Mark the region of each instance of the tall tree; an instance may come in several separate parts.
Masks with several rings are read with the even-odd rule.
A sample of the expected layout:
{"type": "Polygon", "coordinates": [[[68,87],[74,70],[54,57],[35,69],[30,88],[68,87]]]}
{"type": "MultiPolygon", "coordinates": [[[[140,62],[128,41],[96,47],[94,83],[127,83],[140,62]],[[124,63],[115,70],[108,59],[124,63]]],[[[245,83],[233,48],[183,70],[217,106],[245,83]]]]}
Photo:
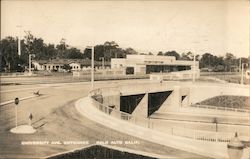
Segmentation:
{"type": "Polygon", "coordinates": [[[201,68],[207,67],[210,68],[213,66],[215,66],[216,62],[216,56],[214,56],[210,53],[206,53],[202,55],[200,62],[200,64],[199,64],[201,68]]]}
{"type": "Polygon", "coordinates": [[[231,71],[232,66],[237,65],[236,63],[236,59],[234,55],[231,53],[226,53],[224,58],[225,70],[227,71],[231,71]]]}
{"type": "Polygon", "coordinates": [[[124,50],[126,55],[131,54],[137,54],[139,53],[132,48],[130,47],[128,48],[127,48],[124,50]]]}
{"type": "Polygon", "coordinates": [[[1,70],[5,70],[3,69],[6,68],[9,70],[14,70],[17,66],[18,55],[17,52],[17,39],[16,39],[12,37],[8,37],[4,39],[2,39],[0,44],[1,58],[1,70]]]}
{"type": "Polygon", "coordinates": [[[157,55],[160,56],[164,55],[163,54],[162,50],[161,52],[160,50],[157,55]]]}
{"type": "Polygon", "coordinates": [[[165,52],[164,55],[167,56],[175,56],[177,61],[178,60],[180,59],[180,55],[175,51],[167,51],[169,52],[165,52]]]}
{"type": "Polygon", "coordinates": [[[68,49],[67,48],[65,55],[67,59],[82,59],[83,57],[83,55],[79,49],[72,47],[68,49]]]}
{"type": "Polygon", "coordinates": [[[62,38],[60,42],[56,47],[57,51],[57,58],[65,58],[66,57],[66,53],[65,55],[66,51],[66,50],[68,46],[66,43],[66,39],[62,38]]]}

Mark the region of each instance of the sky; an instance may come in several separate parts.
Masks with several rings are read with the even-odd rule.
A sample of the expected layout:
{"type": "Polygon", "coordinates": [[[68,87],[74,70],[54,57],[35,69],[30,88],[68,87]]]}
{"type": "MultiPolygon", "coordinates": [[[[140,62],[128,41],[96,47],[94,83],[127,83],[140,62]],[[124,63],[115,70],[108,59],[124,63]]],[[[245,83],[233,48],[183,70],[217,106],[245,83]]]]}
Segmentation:
{"type": "Polygon", "coordinates": [[[139,52],[144,53],[152,52],[154,54],[160,51],[164,52],[174,50],[180,53],[191,51],[200,54],[208,52],[218,56],[221,56],[228,52],[232,53],[238,57],[248,57],[250,54],[250,1],[246,0],[182,0],[150,1],[86,1],[74,0],[70,1],[62,0],[44,0],[40,1],[36,0],[1,0],[1,39],[7,36],[16,36],[21,35],[21,39],[25,35],[25,31],[29,31],[37,37],[43,38],[46,43],[51,43],[58,44],[62,38],[66,39],[66,43],[72,46],[82,49],[87,46],[102,44],[106,41],[115,41],[123,48],[131,47],[139,52]],[[18,28],[19,25],[23,27],[18,28]]]}

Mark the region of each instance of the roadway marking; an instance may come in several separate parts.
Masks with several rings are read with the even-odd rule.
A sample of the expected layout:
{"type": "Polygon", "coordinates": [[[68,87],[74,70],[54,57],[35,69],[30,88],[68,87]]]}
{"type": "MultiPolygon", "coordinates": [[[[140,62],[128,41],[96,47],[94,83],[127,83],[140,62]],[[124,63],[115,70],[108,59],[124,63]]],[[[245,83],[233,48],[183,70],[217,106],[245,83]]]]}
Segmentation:
{"type": "Polygon", "coordinates": [[[31,88],[22,88],[18,89],[6,90],[0,91],[0,93],[3,93],[14,92],[26,90],[36,89],[43,88],[47,88],[45,87],[33,87],[31,88]]]}
{"type": "MultiPolygon", "coordinates": [[[[33,96],[24,97],[19,99],[20,101],[25,100],[36,97],[39,97],[39,95],[31,95],[33,96]]],[[[16,100],[11,100],[9,101],[8,101],[0,103],[0,106],[3,106],[8,104],[16,102],[14,101],[16,100]]]]}

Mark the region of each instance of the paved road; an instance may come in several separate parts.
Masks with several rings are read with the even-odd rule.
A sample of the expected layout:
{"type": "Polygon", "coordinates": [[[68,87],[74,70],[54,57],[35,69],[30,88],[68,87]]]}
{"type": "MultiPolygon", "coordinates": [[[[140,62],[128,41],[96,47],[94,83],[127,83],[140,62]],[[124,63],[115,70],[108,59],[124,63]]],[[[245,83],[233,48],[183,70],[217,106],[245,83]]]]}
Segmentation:
{"type": "MultiPolygon", "coordinates": [[[[139,150],[155,153],[178,158],[191,158],[189,159],[206,158],[201,156],[148,142],[118,132],[105,127],[99,124],[97,124],[79,114],[74,107],[74,102],[80,98],[87,95],[90,88],[89,83],[78,83],[74,84],[48,85],[39,85],[15,86],[4,86],[1,93],[1,97],[5,99],[12,99],[13,97],[22,95],[28,92],[32,92],[38,88],[36,87],[42,87],[40,91],[43,95],[35,99],[34,98],[20,102],[18,110],[18,124],[24,124],[28,122],[27,118],[30,111],[34,114],[33,126],[37,128],[37,133],[30,135],[10,134],[9,129],[15,126],[14,109],[13,103],[0,108],[0,158],[35,158],[42,157],[72,149],[86,146],[85,144],[81,145],[51,145],[53,144],[45,145],[21,145],[22,140],[23,141],[83,141],[88,142],[88,144],[94,144],[98,141],[103,141],[120,140],[125,141],[127,140],[136,142],[136,144],[127,145],[123,144],[117,146],[132,148],[139,150]],[[18,89],[22,87],[27,89],[18,89]]],[[[97,87],[116,86],[119,82],[120,84],[141,82],[137,80],[133,81],[127,81],[97,82],[97,87]]]]}
{"type": "MultiPolygon", "coordinates": [[[[41,84],[48,83],[46,84],[57,83],[66,83],[79,82],[83,82],[90,81],[91,77],[90,75],[87,75],[79,77],[74,77],[71,75],[59,75],[57,76],[30,76],[32,77],[26,76],[19,76],[9,77],[1,76],[1,81],[2,85],[11,85],[30,84],[41,84]]],[[[104,75],[106,76],[100,75],[95,75],[95,81],[106,80],[111,80],[130,79],[149,79],[149,75],[126,75],[116,76],[108,75],[110,76],[104,75]]]]}

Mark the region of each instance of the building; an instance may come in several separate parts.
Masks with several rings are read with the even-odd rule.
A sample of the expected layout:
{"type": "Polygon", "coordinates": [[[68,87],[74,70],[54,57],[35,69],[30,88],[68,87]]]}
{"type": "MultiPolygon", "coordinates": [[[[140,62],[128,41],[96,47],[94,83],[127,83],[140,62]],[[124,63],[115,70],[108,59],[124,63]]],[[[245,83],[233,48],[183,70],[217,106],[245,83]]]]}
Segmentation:
{"type": "MultiPolygon", "coordinates": [[[[40,71],[44,70],[49,71],[59,71],[59,72],[64,70],[64,66],[67,65],[69,65],[72,71],[78,71],[86,69],[91,67],[91,60],[87,59],[53,59],[51,60],[44,60],[32,61],[33,67],[34,65],[34,69],[40,71]]],[[[101,61],[95,61],[94,64],[97,69],[104,67],[105,68],[110,68],[110,62],[105,61],[103,64],[101,61]]]]}
{"type": "MultiPolygon", "coordinates": [[[[175,60],[177,59],[173,56],[165,56],[145,55],[127,55],[127,57],[123,59],[124,58],[115,58],[111,59],[111,68],[122,68],[126,69],[126,74],[149,74],[155,72],[172,72],[177,71],[190,70],[193,66],[194,62],[193,61],[175,60]]],[[[195,69],[199,68],[199,63],[198,60],[195,64],[195,69]]]]}
{"type": "Polygon", "coordinates": [[[77,62],[70,62],[69,65],[71,69],[71,70],[76,71],[82,70],[81,69],[81,63],[77,62]]]}

